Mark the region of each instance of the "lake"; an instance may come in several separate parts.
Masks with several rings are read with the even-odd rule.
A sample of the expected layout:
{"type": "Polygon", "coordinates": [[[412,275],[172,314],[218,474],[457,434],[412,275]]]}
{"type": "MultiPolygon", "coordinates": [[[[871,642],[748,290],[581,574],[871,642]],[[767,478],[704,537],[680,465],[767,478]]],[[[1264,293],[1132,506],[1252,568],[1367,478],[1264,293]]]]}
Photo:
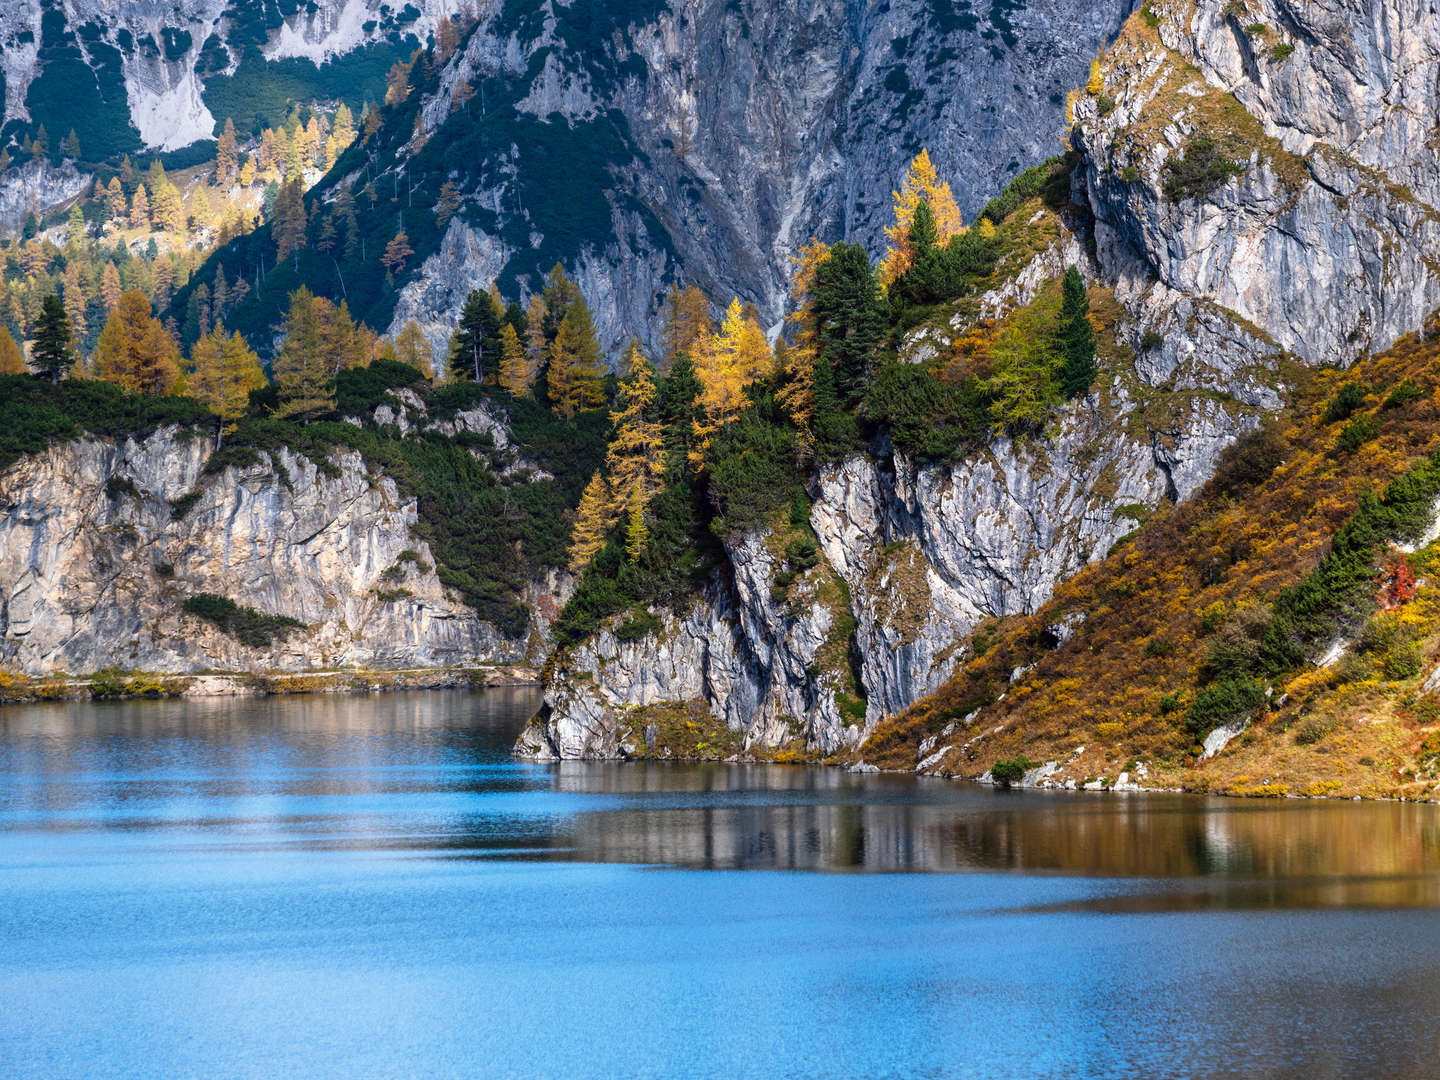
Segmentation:
{"type": "Polygon", "coordinates": [[[1349,802],[1220,800],[1178,795],[1006,792],[927,779],[778,766],[516,762],[508,749],[539,697],[530,690],[27,706],[0,708],[0,1073],[7,1077],[349,1077],[726,1078],[1434,1077],[1440,1048],[1440,807],[1349,802]]]}

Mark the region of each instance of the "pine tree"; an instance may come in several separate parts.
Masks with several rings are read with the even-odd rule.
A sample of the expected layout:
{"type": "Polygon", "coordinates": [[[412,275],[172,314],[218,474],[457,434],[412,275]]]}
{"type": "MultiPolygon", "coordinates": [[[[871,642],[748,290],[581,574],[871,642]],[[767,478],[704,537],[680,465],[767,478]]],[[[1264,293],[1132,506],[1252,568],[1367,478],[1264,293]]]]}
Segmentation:
{"type": "Polygon", "coordinates": [[[27,369],[24,358],[23,352],[6,326],[0,323],[0,375],[17,375],[26,373],[27,369]]]}
{"type": "Polygon", "coordinates": [[[542,294],[546,311],[544,322],[547,341],[552,339],[571,306],[580,296],[579,288],[573,280],[569,278],[561,264],[557,262],[548,273],[542,289],[542,294]]]}
{"type": "Polygon", "coordinates": [[[578,505],[567,558],[567,566],[573,574],[579,575],[603,546],[619,520],[620,509],[605,477],[598,471],[588,483],[578,505]]]}
{"type": "Polygon", "coordinates": [[[174,340],[159,321],[152,316],[150,302],[141,291],[132,290],[123,294],[109,317],[96,345],[94,360],[97,376],[131,391],[154,395],[169,394],[180,380],[180,355],[174,340]]]}
{"type": "Polygon", "coordinates": [[[1062,362],[1059,380],[1061,392],[1073,398],[1086,392],[1099,372],[1096,357],[1096,337],[1089,315],[1089,300],[1084,282],[1076,267],[1072,265],[1067,270],[1062,282],[1062,305],[1058,330],[1058,344],[1062,362]]]}
{"type": "Polygon", "coordinates": [[[32,349],[32,362],[36,371],[56,384],[72,368],[77,359],[71,347],[72,335],[71,326],[60,297],[54,293],[47,293],[43,298],[41,311],[36,321],[32,349]]]}
{"type": "Polygon", "coordinates": [[[274,359],[273,368],[280,402],[275,414],[280,417],[311,415],[333,409],[334,403],[332,375],[326,368],[323,350],[321,321],[315,298],[308,288],[302,286],[290,294],[289,306],[282,331],[283,341],[274,359]]]}
{"type": "Polygon", "coordinates": [[[221,434],[232,432],[247,409],[251,392],[266,387],[267,381],[258,357],[238,332],[227,336],[223,325],[217,324],[214,329],[196,342],[191,352],[191,374],[188,391],[208,406],[222,421],[221,434]]]}
{"type": "Polygon", "coordinates": [[[501,355],[501,315],[489,291],[476,289],[470,292],[462,309],[460,320],[450,343],[449,367],[453,378],[493,385],[498,381],[501,355]]]}
{"type": "Polygon", "coordinates": [[[115,309],[123,292],[119,272],[113,262],[106,262],[101,278],[100,293],[101,300],[107,314],[115,309]]]}
{"type": "Polygon", "coordinates": [[[926,149],[922,149],[910,165],[900,190],[892,193],[896,223],[884,229],[890,244],[881,267],[880,280],[887,286],[907,272],[913,263],[913,254],[910,244],[910,230],[916,207],[922,202],[928,203],[934,218],[937,246],[945,246],[950,238],[964,231],[961,213],[947,182],[940,181],[926,149]]]}
{"type": "Polygon", "coordinates": [[[837,389],[843,400],[854,403],[861,398],[868,387],[876,350],[886,330],[887,320],[874,271],[863,248],[842,242],[832,247],[827,258],[817,266],[812,294],[815,312],[817,358],[824,358],[832,369],[837,389]]]}
{"type": "Polygon", "coordinates": [[[531,361],[513,323],[507,321],[500,331],[500,360],[499,381],[502,388],[514,397],[522,397],[530,392],[538,373],[538,365],[531,361]]]}
{"type": "Polygon", "coordinates": [[[63,157],[77,161],[81,158],[82,152],[79,138],[73,126],[61,144],[61,152],[63,157]]]}

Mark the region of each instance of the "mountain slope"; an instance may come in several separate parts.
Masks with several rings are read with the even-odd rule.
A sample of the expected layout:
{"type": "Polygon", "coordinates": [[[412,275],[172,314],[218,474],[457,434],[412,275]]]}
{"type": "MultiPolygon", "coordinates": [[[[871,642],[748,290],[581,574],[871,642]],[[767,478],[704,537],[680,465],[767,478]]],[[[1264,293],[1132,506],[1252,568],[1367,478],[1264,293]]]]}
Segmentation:
{"type": "MultiPolygon", "coordinates": [[[[617,9],[589,0],[563,5],[546,1],[493,6],[439,71],[418,64],[409,98],[387,111],[381,131],[314,194],[317,207],[372,184],[375,196],[363,200],[367,255],[350,262],[315,259],[295,274],[274,267],[275,282],[246,317],[254,330],[273,322],[274,301],[301,278],[328,294],[350,294],[352,309],[378,327],[414,319],[442,346],[467,291],[497,280],[508,299],[535,288],[552,263],[562,260],[593,303],[605,346],[613,349],[631,336],[656,341],[659,297],[673,280],[696,284],[720,305],[735,295],[756,304],[768,325],[782,317],[790,256],[813,235],[877,246],[889,214],[894,165],[926,145],[969,214],[1009,176],[1049,154],[1061,129],[1063,95],[1129,10],[1129,0],[977,4],[906,0],[873,8],[832,0],[800,8],[767,0],[679,0],[617,9]],[[402,226],[416,255],[391,284],[367,275],[365,266],[402,226]],[[458,215],[439,228],[434,211],[447,178],[463,197],[458,215]]],[[[223,255],[228,274],[272,273],[262,248],[223,255]]]]}

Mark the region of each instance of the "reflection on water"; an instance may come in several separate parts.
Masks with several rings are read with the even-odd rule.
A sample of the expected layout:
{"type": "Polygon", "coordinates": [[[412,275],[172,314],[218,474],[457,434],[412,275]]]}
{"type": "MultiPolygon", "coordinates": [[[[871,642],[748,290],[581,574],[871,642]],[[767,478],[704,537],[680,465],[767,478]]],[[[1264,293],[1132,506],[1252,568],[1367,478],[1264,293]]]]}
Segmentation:
{"type": "Polygon", "coordinates": [[[518,725],[538,702],[532,690],[507,690],[478,695],[456,693],[33,707],[0,711],[0,827],[22,833],[132,831],[193,849],[373,850],[413,855],[654,864],[710,869],[917,871],[1004,870],[1165,880],[1165,887],[1096,902],[1125,909],[1440,905],[1440,811],[1427,805],[1316,801],[1241,801],[1188,796],[1002,792],[931,779],[769,765],[572,763],[540,767],[508,756],[518,725]]]}
{"type": "Polygon", "coordinates": [[[1228,801],[1173,796],[1009,793],[938,781],[795,767],[521,763],[508,750],[537,695],[506,691],[0,708],[0,1076],[34,1078],[350,1077],[693,1078],[824,1080],[1137,1077],[1429,1080],[1440,1052],[1437,808],[1412,805],[1228,801]]]}

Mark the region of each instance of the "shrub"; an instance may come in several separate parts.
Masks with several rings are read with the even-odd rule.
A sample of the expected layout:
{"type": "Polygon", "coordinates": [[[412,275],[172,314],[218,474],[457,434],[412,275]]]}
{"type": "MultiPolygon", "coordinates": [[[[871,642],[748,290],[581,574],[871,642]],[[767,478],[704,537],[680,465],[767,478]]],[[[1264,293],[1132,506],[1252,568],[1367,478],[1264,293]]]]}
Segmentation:
{"type": "Polygon", "coordinates": [[[1183,158],[1177,160],[1173,155],[1164,165],[1163,193],[1174,202],[1205,198],[1231,178],[1244,172],[1241,164],[1226,156],[1213,138],[1207,135],[1198,135],[1186,146],[1183,158]]]}
{"type": "Polygon", "coordinates": [[[1187,713],[1187,724],[1192,733],[1199,736],[1213,729],[1247,719],[1264,705],[1266,699],[1264,689],[1251,678],[1228,678],[1202,690],[1197,694],[1187,713]]]}
{"type": "Polygon", "coordinates": [[[1342,428],[1336,442],[1337,449],[1343,452],[1353,453],[1380,433],[1381,424],[1376,418],[1368,414],[1353,418],[1342,428]]]}
{"type": "Polygon", "coordinates": [[[1116,102],[1113,96],[1107,93],[1101,93],[1097,99],[1097,105],[1099,112],[1103,115],[1110,113],[1116,106],[1116,102]]]}
{"type": "Polygon", "coordinates": [[[950,460],[966,443],[980,443],[990,434],[986,397],[977,379],[969,376],[957,383],[942,380],[922,366],[891,362],[881,368],[872,385],[866,405],[870,419],[886,428],[895,447],[908,455],[925,460],[950,460]]]}
{"type": "Polygon", "coordinates": [[[1358,383],[1348,382],[1342,386],[1335,396],[1327,404],[1322,416],[1322,421],[1328,425],[1347,419],[1358,409],[1363,406],[1365,399],[1365,390],[1358,383]]]}
{"type": "Polygon", "coordinates": [[[1146,25],[1152,29],[1156,29],[1159,27],[1161,20],[1159,16],[1149,4],[1141,9],[1140,14],[1146,25]]]}
{"type": "Polygon", "coordinates": [[[1145,657],[1160,658],[1171,656],[1174,652],[1176,647],[1174,641],[1168,637],[1161,635],[1154,635],[1147,641],[1144,649],[1145,657]]]}
{"type": "Polygon", "coordinates": [[[263,614],[251,608],[238,605],[230,599],[211,593],[201,593],[187,599],[183,606],[185,611],[210,622],[245,645],[255,648],[267,648],[276,637],[283,637],[304,626],[300,621],[287,616],[263,614]]]}
{"type": "Polygon", "coordinates": [[[661,621],[656,615],[647,610],[642,609],[635,612],[618,626],[615,631],[616,638],[622,642],[633,642],[658,633],[661,628],[661,621]]]}
{"type": "Polygon", "coordinates": [[[1335,730],[1339,724],[1336,717],[1328,715],[1312,715],[1304,719],[1299,726],[1295,736],[1295,742],[1300,745],[1313,745],[1321,741],[1335,730]]]}
{"type": "Polygon", "coordinates": [[[1286,447],[1274,424],[1268,422],[1238,439],[1221,454],[1214,477],[1209,483],[1213,492],[1237,499],[1269,478],[1284,459],[1286,447]]]}
{"type": "Polygon", "coordinates": [[[1178,691],[1172,691],[1162,696],[1159,702],[1159,710],[1162,715],[1169,715],[1179,711],[1183,708],[1183,695],[1178,691]]]}
{"type": "Polygon", "coordinates": [[[1163,347],[1165,339],[1163,334],[1155,330],[1147,330],[1142,335],[1139,343],[1142,351],[1152,351],[1163,347]]]}
{"type": "Polygon", "coordinates": [[[1382,409],[1387,410],[1399,408],[1427,396],[1425,392],[1410,379],[1407,378],[1394,387],[1382,404],[1382,409]]]}
{"type": "Polygon", "coordinates": [[[1280,42],[1271,48],[1268,54],[1271,60],[1277,63],[1282,62],[1291,56],[1295,52],[1295,47],[1292,43],[1286,42],[1280,42]]]}
{"type": "Polygon", "coordinates": [[[184,495],[168,501],[172,517],[176,519],[184,518],[198,502],[202,495],[202,491],[198,488],[184,495]]]}
{"type": "Polygon", "coordinates": [[[1019,756],[1015,758],[1002,760],[995,762],[991,769],[991,776],[996,785],[1007,788],[1023,780],[1025,773],[1034,767],[1034,763],[1024,756],[1019,756]]]}

